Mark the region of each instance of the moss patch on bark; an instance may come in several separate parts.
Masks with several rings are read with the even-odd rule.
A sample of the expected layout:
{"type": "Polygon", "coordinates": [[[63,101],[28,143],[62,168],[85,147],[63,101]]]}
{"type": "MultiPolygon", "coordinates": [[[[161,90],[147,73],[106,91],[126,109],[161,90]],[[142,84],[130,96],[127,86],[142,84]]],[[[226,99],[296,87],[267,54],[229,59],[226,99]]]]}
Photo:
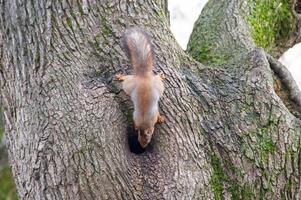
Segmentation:
{"type": "Polygon", "coordinates": [[[292,2],[291,0],[277,0],[273,1],[267,0],[249,0],[250,5],[251,13],[247,18],[247,20],[251,27],[251,34],[254,41],[257,46],[261,46],[269,52],[276,46],[276,41],[284,39],[288,37],[294,27],[295,21],[291,8],[292,2]]]}

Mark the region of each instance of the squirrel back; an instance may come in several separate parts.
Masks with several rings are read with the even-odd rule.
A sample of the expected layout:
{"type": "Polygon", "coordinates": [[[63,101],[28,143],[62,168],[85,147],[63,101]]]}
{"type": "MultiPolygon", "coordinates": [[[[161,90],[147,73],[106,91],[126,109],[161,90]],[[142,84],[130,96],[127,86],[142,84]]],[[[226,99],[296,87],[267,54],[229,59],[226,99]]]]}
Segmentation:
{"type": "Polygon", "coordinates": [[[156,123],[164,123],[164,118],[160,114],[158,108],[158,101],[163,92],[164,88],[162,80],[165,78],[163,72],[156,75],[152,73],[153,65],[153,58],[152,45],[150,37],[142,28],[132,28],[125,31],[125,33],[122,39],[122,45],[129,58],[134,69],[134,75],[127,75],[117,74],[116,77],[117,80],[123,81],[123,89],[127,94],[131,96],[131,99],[134,105],[134,110],[133,117],[135,129],[138,133],[138,140],[142,148],[145,148],[151,139],[154,131],[154,127],[156,123]]]}
{"type": "Polygon", "coordinates": [[[132,66],[136,75],[143,75],[152,72],[153,64],[153,57],[151,41],[150,37],[143,29],[137,28],[130,28],[132,29],[127,29],[122,39],[122,43],[126,53],[130,60],[132,66]]]}

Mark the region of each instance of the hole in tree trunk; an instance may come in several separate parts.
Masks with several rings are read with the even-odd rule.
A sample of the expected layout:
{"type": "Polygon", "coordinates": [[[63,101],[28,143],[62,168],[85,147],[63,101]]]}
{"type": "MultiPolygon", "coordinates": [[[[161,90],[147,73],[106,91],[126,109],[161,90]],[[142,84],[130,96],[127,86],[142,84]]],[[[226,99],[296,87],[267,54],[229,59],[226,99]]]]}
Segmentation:
{"type": "Polygon", "coordinates": [[[301,14],[301,0],[297,0],[295,4],[295,11],[299,14],[301,14]]]}
{"type": "Polygon", "coordinates": [[[140,154],[144,152],[145,152],[146,149],[142,148],[139,143],[138,138],[138,133],[134,130],[133,126],[129,126],[127,129],[128,135],[128,141],[129,147],[131,152],[136,154],[140,154]]]}

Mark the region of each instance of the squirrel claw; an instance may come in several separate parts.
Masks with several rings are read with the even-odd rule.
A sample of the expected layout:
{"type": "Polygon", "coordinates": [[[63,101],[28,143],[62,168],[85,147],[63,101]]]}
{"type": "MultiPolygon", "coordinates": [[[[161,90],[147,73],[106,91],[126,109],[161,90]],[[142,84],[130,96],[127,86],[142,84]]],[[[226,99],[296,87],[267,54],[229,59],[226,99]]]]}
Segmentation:
{"type": "Polygon", "coordinates": [[[158,73],[158,74],[162,81],[163,80],[166,78],[163,72],[162,72],[158,73]]]}
{"type": "Polygon", "coordinates": [[[158,116],[157,122],[160,123],[164,123],[165,122],[165,118],[161,116],[158,116]]]}
{"type": "Polygon", "coordinates": [[[121,81],[125,80],[124,79],[124,75],[120,74],[116,74],[118,75],[115,75],[115,79],[121,81]]]}

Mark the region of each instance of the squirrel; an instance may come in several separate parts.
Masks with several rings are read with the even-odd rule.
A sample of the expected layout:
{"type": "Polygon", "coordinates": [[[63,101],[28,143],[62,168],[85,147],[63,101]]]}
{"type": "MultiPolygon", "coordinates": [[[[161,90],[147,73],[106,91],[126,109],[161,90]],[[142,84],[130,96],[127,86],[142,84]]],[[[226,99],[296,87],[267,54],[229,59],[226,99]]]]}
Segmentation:
{"type": "Polygon", "coordinates": [[[119,74],[115,76],[117,80],[122,81],[122,87],[126,94],[130,96],[134,106],[133,118],[135,130],[138,132],[138,140],[142,148],[144,148],[150,143],[154,130],[155,123],[164,123],[164,118],[160,114],[158,108],[158,102],[164,91],[164,86],[162,80],[166,79],[162,72],[156,75],[153,72],[153,52],[150,37],[142,28],[132,28],[126,30],[122,39],[122,44],[134,70],[134,75],[127,75],[119,74]]]}

